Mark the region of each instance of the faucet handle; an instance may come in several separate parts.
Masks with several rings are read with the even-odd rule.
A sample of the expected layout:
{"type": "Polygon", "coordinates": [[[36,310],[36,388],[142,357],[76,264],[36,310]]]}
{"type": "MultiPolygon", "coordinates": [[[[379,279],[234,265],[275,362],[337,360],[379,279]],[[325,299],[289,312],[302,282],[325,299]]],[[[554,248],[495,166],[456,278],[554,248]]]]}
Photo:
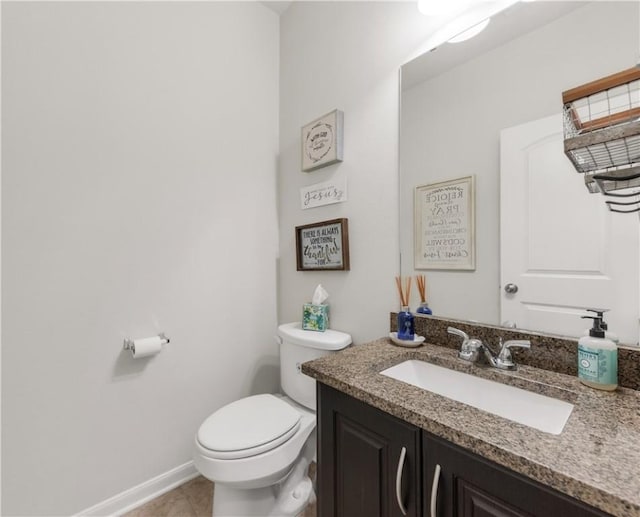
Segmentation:
{"type": "Polygon", "coordinates": [[[502,350],[507,351],[511,348],[517,347],[529,349],[531,346],[531,344],[529,340],[507,340],[501,347],[501,352],[504,351],[502,350]]]}
{"type": "Polygon", "coordinates": [[[470,339],[468,334],[461,330],[451,327],[447,328],[448,333],[461,337],[463,340],[461,347],[458,353],[458,357],[466,361],[475,362],[478,360],[480,352],[483,348],[483,345],[481,341],[477,339],[470,339]]]}
{"type": "Polygon", "coordinates": [[[451,334],[456,335],[460,337],[465,341],[469,341],[469,335],[463,331],[453,327],[448,327],[447,332],[451,334]]]}
{"type": "Polygon", "coordinates": [[[531,348],[531,344],[529,340],[511,340],[507,341],[502,344],[502,339],[500,339],[501,345],[499,354],[496,360],[496,367],[504,369],[515,369],[516,365],[513,361],[510,349],[518,347],[527,349],[531,348]]]}

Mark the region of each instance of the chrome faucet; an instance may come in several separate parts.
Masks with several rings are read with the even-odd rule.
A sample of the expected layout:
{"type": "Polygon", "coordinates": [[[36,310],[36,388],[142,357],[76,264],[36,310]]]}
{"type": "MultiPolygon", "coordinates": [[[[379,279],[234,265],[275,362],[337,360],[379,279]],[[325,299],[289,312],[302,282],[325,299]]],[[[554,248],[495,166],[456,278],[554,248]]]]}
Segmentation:
{"type": "Polygon", "coordinates": [[[530,341],[526,340],[510,340],[503,343],[500,337],[500,348],[497,355],[488,345],[482,343],[480,339],[470,338],[466,332],[449,326],[448,333],[461,337],[463,340],[461,347],[458,353],[458,358],[471,362],[478,362],[481,356],[485,357],[487,364],[496,368],[508,370],[514,370],[517,366],[513,359],[511,352],[511,348],[530,348],[530,341]]]}

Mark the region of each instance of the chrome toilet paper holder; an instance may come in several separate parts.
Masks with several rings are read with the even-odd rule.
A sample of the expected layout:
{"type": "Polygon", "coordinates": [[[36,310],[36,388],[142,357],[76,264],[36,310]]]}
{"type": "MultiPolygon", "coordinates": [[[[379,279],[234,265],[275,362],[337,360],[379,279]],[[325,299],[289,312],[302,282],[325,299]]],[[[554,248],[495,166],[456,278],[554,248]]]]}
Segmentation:
{"type": "MultiPolygon", "coordinates": [[[[133,350],[134,348],[134,340],[130,338],[125,338],[123,344],[123,349],[126,350],[133,350]]],[[[170,343],[170,339],[166,336],[164,332],[162,332],[156,335],[161,339],[161,345],[165,345],[169,343],[170,343]]]]}

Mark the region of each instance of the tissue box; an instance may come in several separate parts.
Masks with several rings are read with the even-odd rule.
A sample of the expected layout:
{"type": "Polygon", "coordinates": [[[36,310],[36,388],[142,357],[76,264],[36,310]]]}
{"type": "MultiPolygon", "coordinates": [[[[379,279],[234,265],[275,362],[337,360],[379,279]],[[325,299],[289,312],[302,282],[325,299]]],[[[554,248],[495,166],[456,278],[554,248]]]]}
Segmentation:
{"type": "Polygon", "coordinates": [[[303,308],[302,329],[307,330],[319,331],[323,332],[329,328],[329,304],[304,304],[303,308]]]}

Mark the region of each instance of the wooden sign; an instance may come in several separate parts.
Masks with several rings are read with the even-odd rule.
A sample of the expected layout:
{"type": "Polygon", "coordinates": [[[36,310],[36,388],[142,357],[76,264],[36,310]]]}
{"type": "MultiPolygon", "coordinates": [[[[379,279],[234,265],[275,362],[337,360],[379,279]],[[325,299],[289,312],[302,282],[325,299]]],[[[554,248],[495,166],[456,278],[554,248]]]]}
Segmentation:
{"type": "Polygon", "coordinates": [[[344,202],[347,201],[347,183],[345,178],[339,178],[327,182],[319,183],[306,187],[300,188],[301,200],[301,209],[308,209],[331,204],[344,202]]]}
{"type": "Polygon", "coordinates": [[[338,110],[334,110],[302,127],[301,132],[302,171],[308,172],[339,162],[343,161],[343,124],[344,116],[342,111],[338,110]]]}
{"type": "Polygon", "coordinates": [[[342,218],[296,227],[297,271],[315,270],[349,270],[348,219],[342,218]]]}

